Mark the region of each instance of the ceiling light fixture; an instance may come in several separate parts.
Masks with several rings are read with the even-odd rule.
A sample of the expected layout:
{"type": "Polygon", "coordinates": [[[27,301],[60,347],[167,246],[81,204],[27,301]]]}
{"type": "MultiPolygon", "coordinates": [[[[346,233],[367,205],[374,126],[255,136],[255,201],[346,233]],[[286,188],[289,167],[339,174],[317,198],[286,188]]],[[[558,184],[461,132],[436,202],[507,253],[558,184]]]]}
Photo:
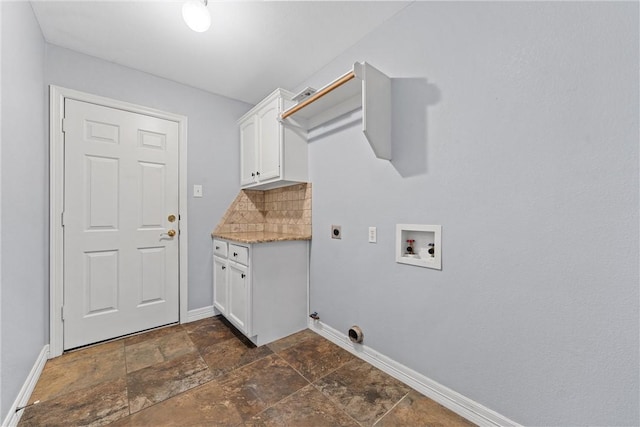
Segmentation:
{"type": "Polygon", "coordinates": [[[200,32],[204,32],[208,30],[211,24],[211,16],[207,8],[208,0],[187,0],[182,7],[182,15],[185,22],[193,31],[200,32]]]}

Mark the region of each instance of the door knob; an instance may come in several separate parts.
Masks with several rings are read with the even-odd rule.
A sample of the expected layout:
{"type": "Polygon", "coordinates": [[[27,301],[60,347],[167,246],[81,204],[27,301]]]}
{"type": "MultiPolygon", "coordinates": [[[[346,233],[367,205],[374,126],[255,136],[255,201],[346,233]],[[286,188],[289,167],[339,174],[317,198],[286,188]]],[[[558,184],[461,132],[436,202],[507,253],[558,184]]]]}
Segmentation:
{"type": "Polygon", "coordinates": [[[176,231],[172,229],[169,229],[167,233],[169,237],[174,237],[176,235],[176,231]]]}
{"type": "Polygon", "coordinates": [[[168,216],[168,221],[170,222],[174,222],[176,220],[176,216],[172,214],[168,216]]]}

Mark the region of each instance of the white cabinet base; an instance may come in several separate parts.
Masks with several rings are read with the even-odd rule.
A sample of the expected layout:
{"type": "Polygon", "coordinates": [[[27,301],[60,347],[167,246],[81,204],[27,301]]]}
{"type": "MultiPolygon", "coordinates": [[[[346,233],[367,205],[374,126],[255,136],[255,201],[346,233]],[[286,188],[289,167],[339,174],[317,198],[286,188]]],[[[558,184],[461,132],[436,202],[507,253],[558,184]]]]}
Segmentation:
{"type": "Polygon", "coordinates": [[[216,301],[215,306],[224,316],[256,345],[261,346],[307,328],[307,288],[309,257],[308,241],[283,241],[277,242],[247,244],[231,243],[229,247],[246,247],[248,251],[248,261],[246,266],[233,260],[233,250],[229,249],[228,268],[229,277],[225,280],[219,275],[214,275],[214,296],[228,295],[227,301],[216,301]],[[218,289],[225,286],[226,290],[218,289]]]}

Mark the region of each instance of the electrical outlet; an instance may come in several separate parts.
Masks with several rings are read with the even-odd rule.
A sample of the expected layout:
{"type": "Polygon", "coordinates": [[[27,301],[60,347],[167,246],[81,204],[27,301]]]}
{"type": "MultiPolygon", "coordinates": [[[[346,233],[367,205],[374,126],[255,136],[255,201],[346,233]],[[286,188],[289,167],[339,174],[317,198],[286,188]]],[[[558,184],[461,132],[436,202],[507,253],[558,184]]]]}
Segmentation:
{"type": "Polygon", "coordinates": [[[203,197],[203,190],[202,185],[194,185],[193,188],[193,197],[203,197]]]}
{"type": "Polygon", "coordinates": [[[336,239],[341,239],[341,226],[337,225],[332,225],[331,228],[331,238],[336,239]]]}
{"type": "Polygon", "coordinates": [[[369,234],[368,241],[371,243],[376,243],[377,241],[377,228],[373,226],[372,226],[370,227],[369,228],[369,234]]]}

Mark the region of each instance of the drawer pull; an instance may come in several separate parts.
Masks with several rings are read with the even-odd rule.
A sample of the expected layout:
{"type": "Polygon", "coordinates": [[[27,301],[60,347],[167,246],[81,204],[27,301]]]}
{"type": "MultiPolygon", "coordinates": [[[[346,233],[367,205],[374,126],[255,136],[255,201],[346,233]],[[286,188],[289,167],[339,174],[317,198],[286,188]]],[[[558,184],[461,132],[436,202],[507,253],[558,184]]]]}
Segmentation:
{"type": "Polygon", "coordinates": [[[241,278],[245,278],[246,276],[243,272],[241,275],[241,278]]]}
{"type": "Polygon", "coordinates": [[[215,246],[215,249],[218,250],[221,248],[219,246],[215,246]]]}
{"type": "Polygon", "coordinates": [[[221,269],[224,270],[226,269],[226,266],[222,266],[221,269]]]}
{"type": "Polygon", "coordinates": [[[235,257],[239,256],[238,255],[238,253],[234,252],[233,255],[235,257]]]}

